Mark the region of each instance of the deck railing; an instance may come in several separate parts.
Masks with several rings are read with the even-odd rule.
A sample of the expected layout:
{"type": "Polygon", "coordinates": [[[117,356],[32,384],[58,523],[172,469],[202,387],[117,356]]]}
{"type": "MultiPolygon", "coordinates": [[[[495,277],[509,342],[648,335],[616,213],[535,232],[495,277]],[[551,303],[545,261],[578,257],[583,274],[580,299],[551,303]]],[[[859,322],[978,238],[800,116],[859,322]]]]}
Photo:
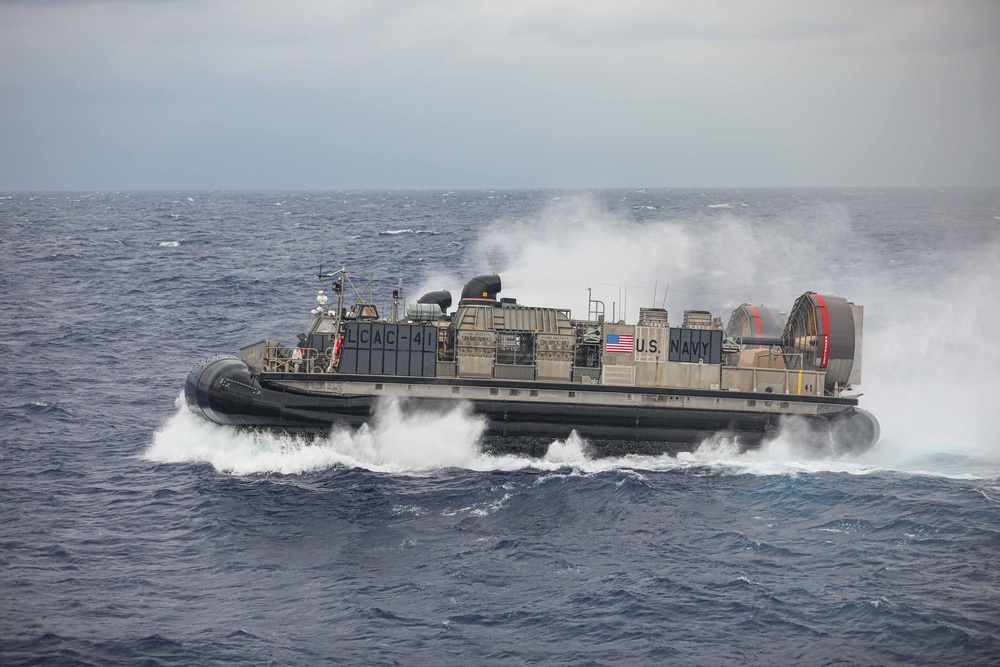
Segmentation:
{"type": "Polygon", "coordinates": [[[241,348],[240,356],[249,366],[263,372],[272,373],[307,373],[311,374],[332,373],[334,368],[333,348],[321,351],[313,348],[292,347],[273,341],[261,341],[241,348]]]}

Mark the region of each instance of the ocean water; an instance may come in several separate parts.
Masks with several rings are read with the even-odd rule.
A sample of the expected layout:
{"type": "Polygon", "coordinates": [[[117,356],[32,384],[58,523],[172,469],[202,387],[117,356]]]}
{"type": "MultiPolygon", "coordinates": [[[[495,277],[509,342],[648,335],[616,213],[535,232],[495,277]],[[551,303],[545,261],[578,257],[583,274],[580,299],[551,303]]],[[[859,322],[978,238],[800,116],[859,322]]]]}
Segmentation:
{"type": "Polygon", "coordinates": [[[0,201],[0,664],[361,664],[994,665],[1000,663],[1000,359],[1000,189],[624,190],[593,191],[189,192],[1,193],[0,201]],[[856,459],[811,459],[789,431],[758,452],[739,455],[723,437],[679,457],[590,460],[577,439],[553,443],[542,461],[481,455],[476,444],[482,425],[461,407],[444,414],[413,413],[397,403],[383,403],[372,428],[332,434],[315,442],[235,431],[200,421],[178,400],[187,372],[198,359],[264,338],[291,341],[307,322],[320,271],[345,267],[384,300],[400,278],[410,299],[431,288],[453,290],[477,272],[498,271],[507,297],[587,313],[587,290],[632,321],[640,306],[708,309],[723,317],[744,300],[787,309],[805,289],[842,295],[866,306],[861,405],[880,418],[883,440],[856,459]]]}

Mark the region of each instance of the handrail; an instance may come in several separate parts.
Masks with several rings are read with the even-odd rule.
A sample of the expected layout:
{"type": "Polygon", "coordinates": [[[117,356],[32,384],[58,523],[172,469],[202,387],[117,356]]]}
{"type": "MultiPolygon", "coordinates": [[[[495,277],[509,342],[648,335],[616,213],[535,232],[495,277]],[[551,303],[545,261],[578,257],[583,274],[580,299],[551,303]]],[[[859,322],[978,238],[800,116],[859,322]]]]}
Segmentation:
{"type": "Polygon", "coordinates": [[[265,347],[262,363],[263,372],[292,373],[328,373],[333,372],[333,360],[314,348],[306,348],[292,347],[269,341],[265,347]]]}

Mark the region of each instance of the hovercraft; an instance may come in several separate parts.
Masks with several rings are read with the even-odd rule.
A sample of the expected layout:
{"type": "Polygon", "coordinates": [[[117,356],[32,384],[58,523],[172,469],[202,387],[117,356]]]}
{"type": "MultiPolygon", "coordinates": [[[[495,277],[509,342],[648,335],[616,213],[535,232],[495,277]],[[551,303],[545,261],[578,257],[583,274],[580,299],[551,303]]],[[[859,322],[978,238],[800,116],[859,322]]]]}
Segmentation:
{"type": "Polygon", "coordinates": [[[308,326],[294,346],[264,339],[242,347],[238,356],[213,356],[195,365],[185,383],[186,402],[193,412],[220,425],[321,435],[336,427],[357,428],[372,421],[378,402],[386,397],[402,398],[409,408],[439,410],[463,402],[487,421],[482,447],[489,452],[544,456],[549,444],[577,433],[593,456],[656,455],[691,451],[711,437],[728,437],[743,450],[757,448],[785,424],[796,424],[795,435],[825,454],[862,453],[879,439],[879,422],[848,392],[860,382],[863,308],[841,297],[808,292],[797,298],[788,317],[772,308],[742,304],[732,314],[727,325],[707,311],[685,310],[680,324],[672,324],[664,308],[641,308],[636,324],[606,321],[602,302],[590,299],[586,319],[574,319],[568,309],[526,306],[510,298],[497,299],[503,285],[498,274],[477,276],[467,283],[454,310],[450,291],[429,292],[408,306],[401,288],[393,291],[390,316],[380,317],[369,285],[358,291],[344,269],[320,277],[332,280],[333,300],[321,289],[308,326]],[[346,308],[347,290],[353,291],[354,305],[346,308]]]}

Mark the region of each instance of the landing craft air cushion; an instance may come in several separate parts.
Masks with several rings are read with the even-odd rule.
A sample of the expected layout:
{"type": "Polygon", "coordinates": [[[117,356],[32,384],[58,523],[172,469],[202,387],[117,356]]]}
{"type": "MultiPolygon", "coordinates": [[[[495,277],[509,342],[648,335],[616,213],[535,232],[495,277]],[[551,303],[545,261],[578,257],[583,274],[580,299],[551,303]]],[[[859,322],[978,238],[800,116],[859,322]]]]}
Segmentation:
{"type": "Polygon", "coordinates": [[[322,276],[332,278],[336,304],[321,290],[310,322],[294,347],[266,339],[241,348],[239,356],[212,356],[193,367],[185,386],[186,402],[193,412],[220,425],[321,435],[336,426],[355,428],[372,421],[380,399],[395,397],[414,409],[440,411],[462,402],[487,422],[482,447],[489,452],[543,456],[552,441],[580,435],[592,456],[655,455],[692,451],[712,436],[728,437],[743,450],[757,448],[787,423],[797,425],[795,436],[826,454],[859,453],[871,448],[879,437],[879,422],[845,393],[860,382],[863,308],[840,297],[807,292],[797,299],[787,320],[776,309],[745,304],[734,310],[724,331],[720,319],[705,311],[685,311],[681,325],[671,326],[666,309],[642,307],[637,324],[605,321],[602,302],[590,299],[587,319],[573,319],[568,309],[523,306],[511,298],[498,299],[502,282],[496,274],[475,277],[466,284],[456,310],[449,291],[428,292],[401,313],[406,296],[394,289],[391,316],[381,318],[372,299],[371,281],[359,292],[344,270],[322,276]],[[357,299],[349,311],[343,306],[348,286],[357,299]]]}

